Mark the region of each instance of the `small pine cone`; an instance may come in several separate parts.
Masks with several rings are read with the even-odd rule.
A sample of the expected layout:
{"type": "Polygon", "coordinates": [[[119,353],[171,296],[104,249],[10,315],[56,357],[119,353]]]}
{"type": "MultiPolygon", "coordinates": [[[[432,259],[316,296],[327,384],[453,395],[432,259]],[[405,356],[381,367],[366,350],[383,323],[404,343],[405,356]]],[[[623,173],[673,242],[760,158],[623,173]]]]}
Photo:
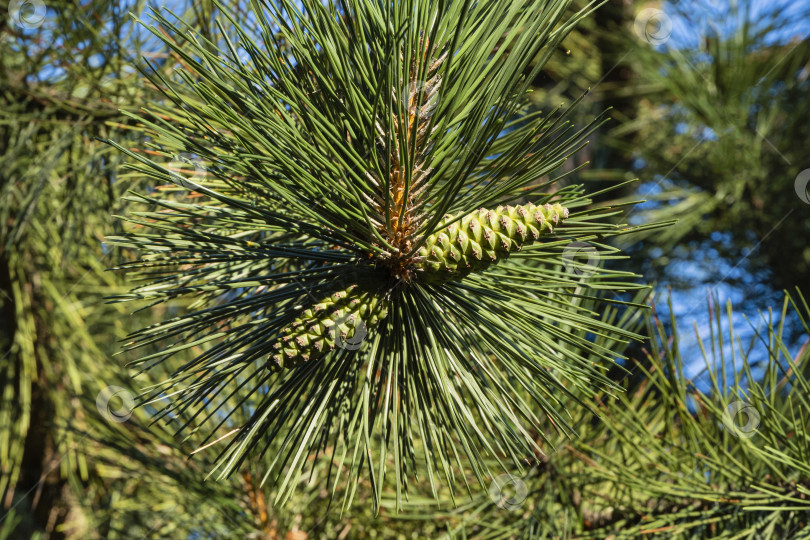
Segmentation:
{"type": "Polygon", "coordinates": [[[303,311],[300,316],[282,331],[280,339],[272,346],[276,351],[272,356],[273,363],[268,363],[268,369],[283,368],[292,368],[303,362],[319,359],[336,347],[355,349],[360,347],[369,329],[387,316],[387,307],[383,299],[354,284],[344,289],[334,292],[320,302],[303,311]]]}
{"type": "MultiPolygon", "coordinates": [[[[525,205],[498,207],[493,210],[480,209],[467,214],[463,218],[432,234],[418,252],[420,259],[418,274],[425,283],[436,284],[462,278],[470,273],[484,270],[491,264],[504,259],[512,252],[532,243],[544,234],[552,232],[554,227],[568,217],[568,210],[558,203],[539,206],[530,203],[525,205]]],[[[449,221],[458,216],[448,216],[444,220],[449,221]]]]}

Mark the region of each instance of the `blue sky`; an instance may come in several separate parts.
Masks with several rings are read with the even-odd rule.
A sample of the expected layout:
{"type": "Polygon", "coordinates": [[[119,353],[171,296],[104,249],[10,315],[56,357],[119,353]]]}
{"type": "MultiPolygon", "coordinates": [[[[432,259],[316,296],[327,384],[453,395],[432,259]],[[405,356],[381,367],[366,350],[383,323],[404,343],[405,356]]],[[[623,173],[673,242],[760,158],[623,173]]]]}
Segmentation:
{"type": "Polygon", "coordinates": [[[810,0],[767,0],[682,0],[677,2],[666,2],[663,6],[664,11],[672,17],[673,26],[671,39],[668,45],[678,47],[692,47],[698,44],[701,38],[710,28],[728,35],[744,18],[761,27],[779,21],[778,29],[768,33],[768,41],[785,43],[797,38],[805,38],[810,36],[810,0]],[[737,5],[738,15],[734,15],[734,5],[737,5]]]}

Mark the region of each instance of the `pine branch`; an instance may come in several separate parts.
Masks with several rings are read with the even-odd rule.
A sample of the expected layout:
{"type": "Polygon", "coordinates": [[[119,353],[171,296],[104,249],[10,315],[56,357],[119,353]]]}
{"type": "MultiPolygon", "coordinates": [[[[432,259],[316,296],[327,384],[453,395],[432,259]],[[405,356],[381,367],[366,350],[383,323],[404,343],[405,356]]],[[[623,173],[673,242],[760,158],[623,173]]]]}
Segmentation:
{"type": "MultiPolygon", "coordinates": [[[[810,490],[806,460],[810,444],[806,428],[808,358],[806,345],[791,354],[782,334],[785,320],[801,325],[810,336],[810,311],[800,293],[785,298],[778,327],[767,317],[756,348],[737,340],[730,304],[724,314],[709,310],[710,338],[703,343],[709,387],[685,376],[679,365],[682,338],[669,305],[671,332],[653,313],[646,316],[647,358],[634,360],[634,369],[644,374],[639,385],[624,381],[626,392],[599,396],[598,420],[583,409],[577,410],[578,438],[561,446],[524,476],[513,471],[514,479],[526,487],[511,513],[487,494],[454,513],[433,513],[433,520],[464,519],[461,525],[453,528],[450,537],[533,538],[565,532],[574,538],[633,538],[654,533],[687,538],[723,538],[733,536],[795,538],[810,531],[810,490]],[[733,357],[729,380],[724,382],[723,344],[730,344],[733,357]]],[[[427,512],[425,503],[413,503],[405,515],[427,512]]]]}
{"type": "Polygon", "coordinates": [[[639,229],[612,223],[619,208],[595,208],[580,186],[556,188],[554,179],[538,182],[564,164],[596,124],[576,131],[567,120],[569,112],[527,114],[525,69],[534,58],[556,45],[582,15],[565,20],[566,1],[512,3],[505,13],[498,1],[434,3],[416,0],[396,4],[253,2],[260,37],[242,30],[218,44],[157,12],[160,27],[149,29],[187,66],[181,84],[144,71],[165,98],[136,114],[150,140],[149,154],[110,143],[134,161],[132,174],[179,188],[131,198],[145,209],[127,215],[128,234],[108,239],[111,244],[141,250],[142,259],[119,266],[144,283],[114,301],[145,300],[153,305],[184,297],[194,298],[188,310],[175,318],[132,333],[125,350],[150,349],[132,364],[142,370],[169,367],[171,376],[141,396],[149,403],[165,403],[157,418],[186,414],[196,425],[239,429],[221,450],[215,474],[225,478],[249,460],[264,459],[281,503],[288,499],[309,457],[324,455],[352,485],[367,474],[376,503],[391,485],[401,503],[417,475],[429,479],[429,490],[437,496],[439,481],[453,489],[458,471],[472,469],[477,482],[484,486],[494,457],[499,467],[544,453],[536,439],[548,440],[544,417],[561,433],[573,433],[561,398],[579,391],[583,403],[601,388],[617,388],[604,374],[617,358],[616,352],[595,342],[594,334],[626,342],[640,336],[597,316],[594,290],[638,290],[632,275],[594,266],[583,276],[564,255],[573,242],[595,241],[593,254],[606,260],[619,257],[604,240],[639,229]],[[251,419],[237,424],[225,404],[236,388],[244,388],[251,403],[251,419]],[[195,174],[184,178],[166,164],[179,154],[193,157],[195,174]],[[470,217],[481,208],[491,208],[497,220],[470,217]],[[173,358],[192,349],[199,353],[180,365],[173,358]],[[198,200],[178,199],[180,188],[197,193],[198,200]],[[453,241],[439,255],[444,236],[453,241]],[[475,222],[466,239],[459,231],[475,222]],[[248,61],[234,61],[245,50],[248,61]]]}

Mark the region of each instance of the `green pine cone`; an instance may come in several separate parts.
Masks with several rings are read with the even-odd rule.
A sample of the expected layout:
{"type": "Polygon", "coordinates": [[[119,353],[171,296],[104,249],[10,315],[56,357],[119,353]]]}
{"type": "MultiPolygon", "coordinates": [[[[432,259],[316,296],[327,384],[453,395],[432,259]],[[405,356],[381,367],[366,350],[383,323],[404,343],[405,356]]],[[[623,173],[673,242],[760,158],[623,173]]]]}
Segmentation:
{"type": "Polygon", "coordinates": [[[376,326],[378,322],[387,316],[387,306],[379,297],[355,285],[351,285],[345,289],[335,292],[320,302],[307,309],[288,327],[283,330],[280,340],[273,345],[277,352],[271,358],[282,368],[291,368],[309,360],[316,360],[337,347],[353,350],[360,348],[367,334],[369,328],[376,326]]]}
{"type": "MultiPolygon", "coordinates": [[[[462,278],[472,272],[485,270],[490,264],[506,258],[512,252],[517,251],[536,240],[543,234],[552,232],[553,227],[568,217],[568,210],[558,203],[539,206],[530,203],[525,205],[498,207],[494,210],[479,209],[429,236],[424,245],[417,252],[420,259],[417,271],[420,279],[427,283],[436,284],[462,278]]],[[[447,215],[444,222],[458,217],[447,215]]]]}

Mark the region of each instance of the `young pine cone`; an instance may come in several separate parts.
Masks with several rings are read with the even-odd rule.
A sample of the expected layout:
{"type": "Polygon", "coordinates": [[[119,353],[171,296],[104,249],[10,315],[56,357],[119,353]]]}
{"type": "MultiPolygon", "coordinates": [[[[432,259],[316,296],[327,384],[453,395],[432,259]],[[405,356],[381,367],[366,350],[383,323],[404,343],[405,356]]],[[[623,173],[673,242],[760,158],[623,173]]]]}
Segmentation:
{"type": "Polygon", "coordinates": [[[283,368],[294,367],[305,361],[318,359],[337,346],[352,350],[360,347],[369,329],[387,316],[387,307],[381,298],[355,285],[351,285],[328,296],[320,302],[307,309],[289,326],[283,330],[281,339],[274,344],[275,353],[272,357],[276,364],[283,368]]]}
{"type": "MultiPolygon", "coordinates": [[[[500,206],[493,210],[482,209],[474,211],[431,235],[418,251],[421,261],[417,272],[420,280],[426,283],[435,284],[462,278],[472,272],[482,271],[492,264],[538,239],[543,234],[552,232],[554,227],[568,217],[568,210],[557,203],[540,206],[530,204],[515,206],[500,206]]],[[[458,216],[448,216],[444,220],[449,221],[458,216]]]]}

